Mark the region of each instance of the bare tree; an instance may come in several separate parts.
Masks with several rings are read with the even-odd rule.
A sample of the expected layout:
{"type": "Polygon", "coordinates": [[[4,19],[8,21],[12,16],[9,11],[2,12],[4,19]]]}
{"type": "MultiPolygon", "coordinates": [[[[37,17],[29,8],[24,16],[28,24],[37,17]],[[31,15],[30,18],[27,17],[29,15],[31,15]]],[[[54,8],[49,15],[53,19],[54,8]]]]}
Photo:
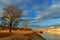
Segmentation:
{"type": "Polygon", "coordinates": [[[10,31],[8,32],[11,32],[11,28],[17,26],[19,18],[22,16],[22,11],[18,8],[12,5],[8,6],[8,7],[3,9],[4,11],[2,18],[4,22],[5,23],[3,24],[8,26],[10,31]]]}

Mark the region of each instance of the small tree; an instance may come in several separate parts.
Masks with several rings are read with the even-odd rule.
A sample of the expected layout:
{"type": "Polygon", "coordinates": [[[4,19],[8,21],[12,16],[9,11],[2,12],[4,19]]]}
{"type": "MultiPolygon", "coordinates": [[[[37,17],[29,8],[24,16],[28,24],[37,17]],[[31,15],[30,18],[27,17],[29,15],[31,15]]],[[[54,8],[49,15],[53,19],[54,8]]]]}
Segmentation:
{"type": "Polygon", "coordinates": [[[18,8],[12,5],[8,6],[8,7],[3,9],[4,11],[2,18],[4,22],[4,25],[7,25],[9,27],[10,31],[8,32],[11,32],[11,28],[17,26],[19,18],[21,17],[22,13],[22,11],[18,8]]]}

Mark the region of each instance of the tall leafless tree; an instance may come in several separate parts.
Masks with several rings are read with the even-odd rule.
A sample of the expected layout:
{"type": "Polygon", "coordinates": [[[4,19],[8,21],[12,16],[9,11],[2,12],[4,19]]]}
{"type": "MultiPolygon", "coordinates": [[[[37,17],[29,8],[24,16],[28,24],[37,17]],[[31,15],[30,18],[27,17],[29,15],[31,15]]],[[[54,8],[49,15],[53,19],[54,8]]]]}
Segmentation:
{"type": "Polygon", "coordinates": [[[18,8],[12,5],[8,6],[8,7],[3,9],[4,11],[2,18],[4,22],[4,25],[8,25],[10,31],[8,32],[11,32],[11,28],[17,26],[19,18],[21,18],[22,14],[22,11],[18,8]]]}

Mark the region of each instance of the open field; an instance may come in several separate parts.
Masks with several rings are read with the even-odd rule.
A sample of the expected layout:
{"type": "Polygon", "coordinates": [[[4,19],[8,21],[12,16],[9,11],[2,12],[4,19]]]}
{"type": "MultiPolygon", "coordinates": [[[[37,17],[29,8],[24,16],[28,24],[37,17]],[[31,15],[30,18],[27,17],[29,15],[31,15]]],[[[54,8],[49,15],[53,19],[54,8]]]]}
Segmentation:
{"type": "Polygon", "coordinates": [[[16,30],[12,30],[12,33],[9,33],[9,30],[0,30],[0,37],[1,35],[0,40],[46,40],[40,35],[39,35],[36,33],[32,31],[22,31],[16,30]]]}
{"type": "MultiPolygon", "coordinates": [[[[12,30],[11,32],[15,34],[32,34],[34,32],[32,31],[26,31],[22,30],[24,31],[16,30],[12,30]]],[[[0,30],[0,33],[9,33],[9,30],[0,30]]]]}

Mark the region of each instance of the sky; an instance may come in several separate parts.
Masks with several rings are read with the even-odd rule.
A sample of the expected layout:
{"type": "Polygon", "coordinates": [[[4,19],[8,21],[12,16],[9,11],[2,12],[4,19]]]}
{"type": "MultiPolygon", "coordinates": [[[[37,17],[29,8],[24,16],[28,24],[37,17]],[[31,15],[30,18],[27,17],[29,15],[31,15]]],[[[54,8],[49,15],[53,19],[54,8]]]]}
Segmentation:
{"type": "MultiPolygon", "coordinates": [[[[32,20],[30,22],[29,25],[40,25],[41,26],[57,25],[57,24],[60,24],[60,0],[0,0],[0,14],[3,13],[3,8],[4,8],[10,5],[14,5],[18,7],[20,7],[21,10],[22,10],[23,13],[23,17],[22,18],[36,19],[35,20],[32,20]]],[[[1,16],[1,15],[0,16],[1,16]]]]}

